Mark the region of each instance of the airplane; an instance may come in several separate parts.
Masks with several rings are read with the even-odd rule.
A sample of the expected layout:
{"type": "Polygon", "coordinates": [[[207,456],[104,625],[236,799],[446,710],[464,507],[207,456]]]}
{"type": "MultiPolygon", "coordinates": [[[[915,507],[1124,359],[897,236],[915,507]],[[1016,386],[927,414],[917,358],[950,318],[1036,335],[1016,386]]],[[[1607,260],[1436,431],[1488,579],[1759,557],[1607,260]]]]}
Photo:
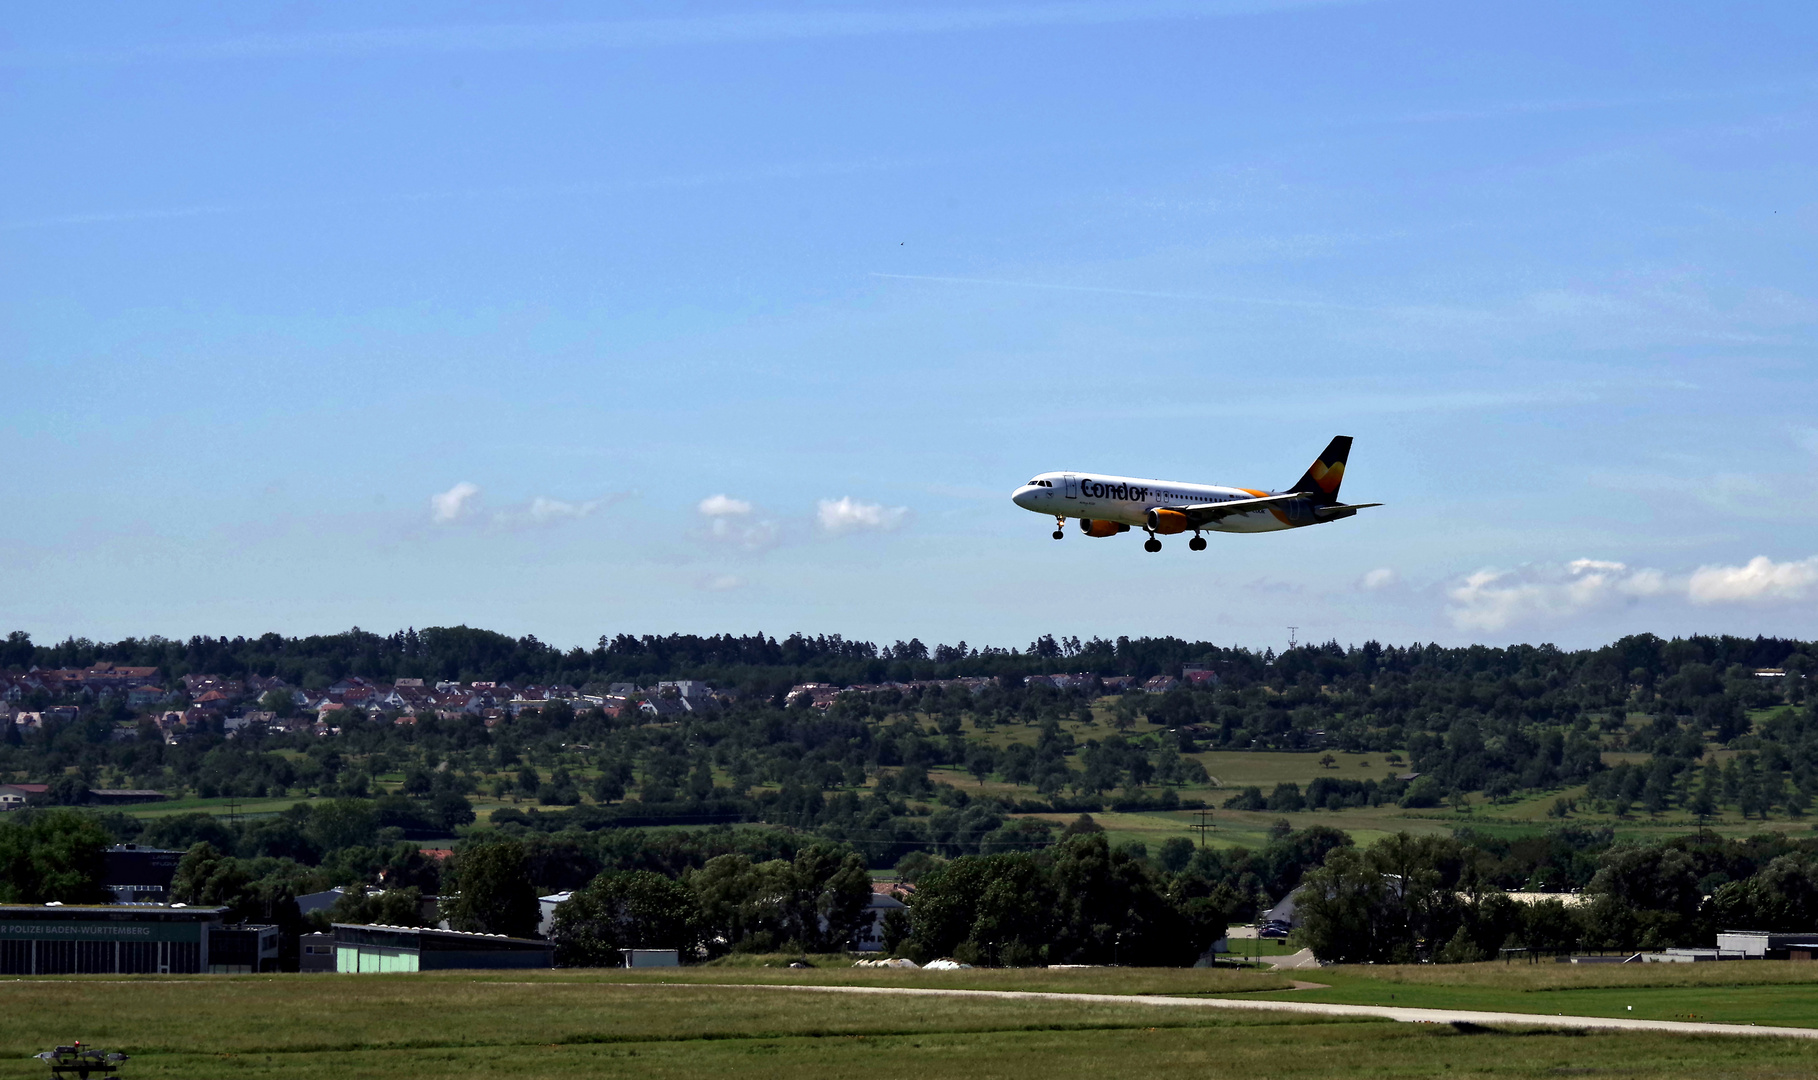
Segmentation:
{"type": "Polygon", "coordinates": [[[1201,531],[1241,533],[1269,532],[1320,524],[1352,516],[1361,509],[1383,505],[1379,503],[1343,504],[1337,498],[1353,438],[1337,435],[1296,484],[1280,492],[1088,473],[1062,472],[1042,473],[1013,492],[1012,501],[1026,510],[1056,517],[1055,541],[1063,539],[1066,518],[1079,518],[1081,532],[1090,537],[1110,537],[1137,527],[1149,533],[1144,550],[1158,553],[1162,546],[1158,536],[1193,531],[1189,549],[1200,552],[1208,545],[1201,531]]]}

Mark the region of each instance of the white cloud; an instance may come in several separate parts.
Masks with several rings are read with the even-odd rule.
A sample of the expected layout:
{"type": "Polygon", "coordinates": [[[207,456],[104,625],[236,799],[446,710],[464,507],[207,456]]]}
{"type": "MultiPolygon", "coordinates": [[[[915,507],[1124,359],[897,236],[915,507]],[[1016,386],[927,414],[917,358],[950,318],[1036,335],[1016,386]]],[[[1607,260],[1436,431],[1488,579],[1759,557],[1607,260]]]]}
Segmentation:
{"type": "Polygon", "coordinates": [[[885,507],[879,504],[861,503],[848,496],[836,500],[824,499],[819,501],[817,517],[823,529],[836,534],[857,531],[889,531],[900,527],[910,514],[907,507],[885,507]]]}
{"type": "Polygon", "coordinates": [[[724,494],[715,494],[704,499],[697,505],[698,512],[707,517],[746,516],[752,512],[753,506],[750,502],[731,497],[724,494]]]}
{"type": "Polygon", "coordinates": [[[589,500],[572,502],[540,495],[533,498],[526,504],[518,504],[494,513],[491,520],[495,527],[513,529],[553,525],[583,519],[602,509],[630,497],[629,492],[620,492],[589,500]]]}
{"type": "Polygon", "coordinates": [[[1650,568],[1632,568],[1621,562],[1580,558],[1563,566],[1527,566],[1513,572],[1487,569],[1472,573],[1446,592],[1452,603],[1447,614],[1460,629],[1499,630],[1514,624],[1564,620],[1595,610],[1655,598],[1668,598],[1700,605],[1794,602],[1818,596],[1818,560],[1818,556],[1780,562],[1760,555],[1739,566],[1706,565],[1685,576],[1650,568]]]}
{"type": "Polygon", "coordinates": [[[461,481],[445,492],[433,495],[430,499],[433,520],[439,524],[451,523],[463,515],[468,509],[468,505],[482,490],[476,485],[467,481],[461,481]]]}
{"type": "Polygon", "coordinates": [[[1813,454],[1818,455],[1818,428],[1802,427],[1794,429],[1793,435],[1796,442],[1804,449],[1813,454]]]}
{"type": "Polygon", "coordinates": [[[781,531],[776,522],[765,520],[746,523],[722,517],[713,519],[709,528],[709,534],[716,539],[736,544],[749,550],[761,550],[776,546],[781,541],[781,531]]]}
{"type": "Polygon", "coordinates": [[[571,503],[540,496],[532,500],[528,513],[532,520],[542,522],[587,517],[602,505],[597,499],[579,503],[571,503]]]}
{"type": "Polygon", "coordinates": [[[1765,556],[1757,556],[1742,566],[1704,566],[1692,573],[1688,585],[1688,595],[1697,604],[1733,603],[1768,603],[1804,599],[1818,589],[1818,556],[1793,561],[1777,562],[1765,556]]]}
{"type": "Polygon", "coordinates": [[[1457,628],[1493,631],[1518,623],[1573,617],[1595,609],[1666,593],[1672,587],[1662,572],[1645,568],[1633,570],[1621,562],[1580,558],[1563,567],[1526,567],[1519,571],[1478,570],[1447,591],[1453,605],[1447,613],[1457,628]]]}
{"type": "Polygon", "coordinates": [[[708,535],[715,540],[731,544],[753,551],[765,550],[775,546],[781,541],[781,527],[773,520],[751,520],[756,508],[751,502],[722,494],[716,494],[703,499],[697,506],[697,512],[708,519],[708,535]]]}
{"type": "Polygon", "coordinates": [[[1399,576],[1394,569],[1385,567],[1373,569],[1364,574],[1359,581],[1359,587],[1367,591],[1373,591],[1388,587],[1398,582],[1399,576]]]}
{"type": "Polygon", "coordinates": [[[699,587],[706,591],[721,592],[732,591],[743,587],[746,583],[745,579],[733,574],[720,574],[703,577],[698,583],[699,587]]]}

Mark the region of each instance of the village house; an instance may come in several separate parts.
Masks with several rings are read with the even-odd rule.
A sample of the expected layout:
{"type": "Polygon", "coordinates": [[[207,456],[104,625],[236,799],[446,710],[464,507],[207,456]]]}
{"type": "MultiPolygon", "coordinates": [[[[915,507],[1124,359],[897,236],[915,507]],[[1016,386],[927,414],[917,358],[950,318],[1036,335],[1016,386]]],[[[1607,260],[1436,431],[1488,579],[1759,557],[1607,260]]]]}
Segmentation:
{"type": "Polygon", "coordinates": [[[811,707],[822,709],[829,708],[842,689],[826,683],[805,683],[794,686],[785,696],[785,706],[793,706],[805,697],[811,707]]]}
{"type": "Polygon", "coordinates": [[[641,712],[652,717],[662,719],[684,715],[692,711],[685,699],[671,696],[647,698],[639,703],[638,707],[641,712]]]}
{"type": "Polygon", "coordinates": [[[49,791],[49,784],[19,783],[0,784],[0,811],[7,811],[24,808],[34,797],[43,795],[49,791]]]}
{"type": "Polygon", "coordinates": [[[150,683],[134,687],[126,692],[126,702],[129,707],[136,709],[143,709],[163,703],[172,697],[171,693],[161,686],[150,683]]]}

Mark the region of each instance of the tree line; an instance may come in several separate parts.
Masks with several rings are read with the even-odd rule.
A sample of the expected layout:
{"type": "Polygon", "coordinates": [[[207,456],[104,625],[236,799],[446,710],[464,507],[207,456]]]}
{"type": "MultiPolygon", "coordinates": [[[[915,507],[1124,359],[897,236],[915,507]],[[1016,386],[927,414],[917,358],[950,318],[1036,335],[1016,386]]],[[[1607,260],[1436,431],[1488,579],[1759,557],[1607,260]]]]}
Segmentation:
{"type": "MultiPolygon", "coordinates": [[[[1734,665],[1720,676],[1711,662],[1723,641],[1692,639],[1655,649],[1672,674],[1636,667],[1619,694],[1590,674],[1496,675],[1459,666],[1472,652],[1362,648],[1325,657],[1333,663],[1378,664],[1375,679],[1308,671],[1281,687],[1231,678],[1208,688],[1118,695],[1094,702],[1093,691],[996,680],[979,687],[929,685],[842,696],[825,710],[753,694],[726,708],[663,719],[555,701],[489,726],[477,716],[346,719],[340,736],[203,730],[173,744],[111,697],[73,721],[51,719],[32,732],[7,724],[0,746],[0,772],[51,784],[47,802],[80,803],[92,787],[152,788],[207,797],[372,796],[391,786],[412,800],[389,811],[412,836],[446,835],[468,821],[474,794],[529,802],[545,811],[508,811],[496,822],[536,829],[758,821],[816,829],[860,846],[874,860],[920,847],[955,855],[1003,826],[989,845],[1022,845],[1043,827],[1011,821],[1013,813],[1188,808],[1180,790],[1211,782],[1195,754],[1208,750],[1327,747],[1374,753],[1414,774],[1410,779],[1320,779],[1220,796],[1228,807],[1286,812],[1392,804],[1417,809],[1585,785],[1584,793],[1553,807],[1562,819],[1581,809],[1615,814],[1680,812],[1698,818],[1733,809],[1746,817],[1805,815],[1818,789],[1818,723],[1791,655],[1785,678],[1765,679],[1734,665]],[[930,777],[941,767],[1022,790],[983,799],[930,777]],[[1605,769],[1609,749],[1651,755],[1605,769]],[[1139,716],[1163,728],[1135,734],[1139,716]]],[[[1530,650],[1523,663],[1564,662],[1565,653],[1530,650]]],[[[1276,659],[1277,668],[1314,662],[1298,650],[1276,659]]]]}
{"type": "Polygon", "coordinates": [[[1365,849],[1347,845],[1330,850],[1319,867],[1308,871],[1295,897],[1303,925],[1296,935],[1323,960],[1352,963],[1465,962],[1493,958],[1506,948],[1558,955],[1580,950],[1650,950],[1713,945],[1719,930],[1808,931],[1818,924],[1818,839],[1792,839],[1776,833],[1739,841],[1694,834],[1658,843],[1611,843],[1585,835],[1557,837],[1578,853],[1551,867],[1544,884],[1576,886],[1581,892],[1522,903],[1508,897],[1507,854],[1478,836],[1416,837],[1404,833],[1385,838],[1365,849]]]}
{"type": "Polygon", "coordinates": [[[1062,638],[1044,634],[1023,648],[923,645],[918,639],[886,645],[823,634],[602,635],[593,649],[562,649],[528,635],[519,638],[459,625],[377,634],[357,628],[331,635],[164,638],[156,635],[104,643],[73,637],[53,645],[38,645],[22,630],[0,641],[0,669],[85,668],[98,662],[157,667],[168,679],[193,674],[281,676],[293,685],[326,684],[345,676],[582,685],[615,681],[696,678],[771,693],[803,679],[843,685],[975,676],[1008,677],[1064,672],[1135,676],[1180,675],[1183,665],[1196,664],[1215,672],[1227,687],[1263,686],[1279,692],[1309,685],[1357,691],[1373,683],[1394,691],[1368,701],[1368,709],[1401,715],[1409,708],[1471,709],[1493,715],[1566,716],[1573,710],[1594,710],[1627,698],[1636,687],[1666,702],[1670,712],[1696,717],[1712,728],[1730,717],[1723,700],[1736,669],[1784,668],[1796,676],[1818,671],[1818,648],[1808,641],[1699,635],[1668,640],[1649,634],[1632,635],[1602,648],[1567,651],[1549,645],[1465,646],[1311,643],[1279,652],[1168,637],[1062,638]]]}

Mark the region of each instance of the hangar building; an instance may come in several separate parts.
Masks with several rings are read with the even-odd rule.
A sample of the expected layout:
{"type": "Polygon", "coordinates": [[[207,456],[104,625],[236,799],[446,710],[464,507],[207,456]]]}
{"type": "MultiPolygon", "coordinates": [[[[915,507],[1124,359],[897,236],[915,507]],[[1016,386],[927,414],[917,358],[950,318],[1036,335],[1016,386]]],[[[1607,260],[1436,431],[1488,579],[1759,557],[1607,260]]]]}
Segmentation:
{"type": "Polygon", "coordinates": [[[336,953],[335,970],[343,973],[366,972],[407,972],[454,969],[553,968],[554,944],[546,941],[418,927],[371,925],[333,924],[336,953]]]}
{"type": "Polygon", "coordinates": [[[222,926],[225,907],[193,907],[144,904],[104,905],[49,905],[0,905],[0,975],[61,974],[190,974],[208,972],[210,931],[222,926]]]}

